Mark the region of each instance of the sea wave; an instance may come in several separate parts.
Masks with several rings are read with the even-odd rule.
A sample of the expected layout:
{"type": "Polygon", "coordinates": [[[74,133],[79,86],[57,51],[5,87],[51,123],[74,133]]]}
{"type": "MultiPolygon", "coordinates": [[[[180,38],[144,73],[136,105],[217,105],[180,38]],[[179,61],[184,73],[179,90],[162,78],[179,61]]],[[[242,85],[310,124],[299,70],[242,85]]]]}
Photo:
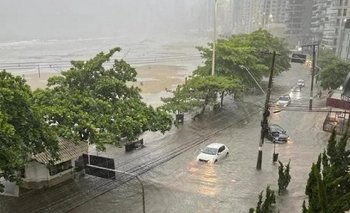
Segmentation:
{"type": "Polygon", "coordinates": [[[32,39],[32,40],[15,41],[7,42],[0,42],[0,47],[8,47],[23,46],[23,45],[27,46],[36,44],[40,41],[36,39],[32,39]]]}

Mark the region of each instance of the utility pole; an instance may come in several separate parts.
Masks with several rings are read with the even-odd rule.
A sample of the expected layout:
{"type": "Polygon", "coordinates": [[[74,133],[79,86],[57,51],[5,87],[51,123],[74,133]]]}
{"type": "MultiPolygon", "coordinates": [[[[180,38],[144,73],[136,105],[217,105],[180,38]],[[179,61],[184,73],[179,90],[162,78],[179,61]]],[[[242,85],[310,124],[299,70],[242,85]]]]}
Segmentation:
{"type": "Polygon", "coordinates": [[[216,43],[216,30],[217,26],[216,28],[217,22],[216,24],[217,20],[217,0],[214,0],[214,12],[213,23],[214,27],[213,25],[214,30],[213,28],[214,33],[213,40],[213,45],[212,62],[212,71],[211,73],[214,77],[215,71],[215,59],[216,43]]]}
{"type": "Polygon", "coordinates": [[[312,110],[313,98],[313,87],[314,81],[315,69],[315,65],[316,55],[315,57],[316,52],[315,49],[316,45],[314,45],[312,46],[313,50],[313,54],[312,52],[313,56],[312,67],[311,82],[310,95],[309,110],[311,111],[312,110]]]}
{"type": "Polygon", "coordinates": [[[319,43],[313,43],[315,44],[306,45],[302,45],[302,47],[312,47],[312,62],[311,79],[311,84],[310,93],[309,108],[310,112],[312,110],[313,100],[313,87],[314,83],[315,69],[316,53],[316,46],[319,46],[319,43]]]}
{"type": "Polygon", "coordinates": [[[272,81],[275,63],[275,59],[277,54],[276,51],[273,51],[272,54],[272,62],[271,66],[269,79],[268,86],[265,103],[263,115],[261,123],[261,133],[259,143],[258,155],[256,168],[257,170],[261,170],[262,164],[262,146],[264,142],[265,134],[268,127],[268,123],[267,119],[270,113],[269,110],[269,106],[270,98],[272,87],[272,81]]]}
{"type": "Polygon", "coordinates": [[[39,79],[41,77],[40,68],[40,64],[38,64],[38,73],[39,79]]]}

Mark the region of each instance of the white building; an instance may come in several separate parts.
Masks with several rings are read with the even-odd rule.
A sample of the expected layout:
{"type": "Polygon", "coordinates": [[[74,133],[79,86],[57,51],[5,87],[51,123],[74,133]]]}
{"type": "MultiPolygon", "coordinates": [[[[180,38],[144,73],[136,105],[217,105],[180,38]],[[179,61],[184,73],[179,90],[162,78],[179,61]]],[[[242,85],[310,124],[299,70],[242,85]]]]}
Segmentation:
{"type": "Polygon", "coordinates": [[[50,187],[57,184],[62,182],[73,178],[74,176],[75,161],[81,156],[88,153],[88,143],[81,141],[75,143],[70,141],[63,140],[59,140],[59,153],[58,151],[59,160],[53,160],[48,151],[33,156],[31,161],[27,164],[22,172],[23,178],[23,184],[21,187],[32,189],[37,189],[45,187],[50,187]]]}

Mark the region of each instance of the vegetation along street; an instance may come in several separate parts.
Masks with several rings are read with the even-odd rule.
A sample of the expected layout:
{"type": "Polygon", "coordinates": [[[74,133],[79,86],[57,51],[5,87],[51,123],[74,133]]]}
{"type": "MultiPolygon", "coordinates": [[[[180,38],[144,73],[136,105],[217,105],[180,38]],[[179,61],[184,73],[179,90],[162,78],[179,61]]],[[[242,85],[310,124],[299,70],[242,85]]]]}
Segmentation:
{"type": "MultiPolygon", "coordinates": [[[[148,3],[120,3],[119,13],[125,18],[129,4],[133,4],[135,17],[128,16],[128,24],[112,25],[122,19],[114,19],[111,2],[92,7],[97,10],[105,8],[108,21],[100,17],[88,24],[78,17],[67,19],[59,10],[51,13],[67,21],[67,26],[62,23],[62,35],[48,31],[20,36],[0,21],[9,32],[0,38],[0,88],[0,212],[11,213],[71,212],[76,213],[142,212],[217,213],[243,212],[256,213],[298,212],[305,213],[341,213],[350,211],[350,151],[348,141],[350,125],[350,64],[346,54],[349,48],[341,45],[350,41],[345,35],[350,25],[349,19],[338,19],[339,26],[344,28],[338,44],[333,47],[316,35],[305,38],[300,35],[283,34],[271,1],[265,0],[258,17],[252,13],[250,18],[243,16],[247,0],[241,5],[234,1],[230,4],[241,17],[242,23],[227,21],[229,15],[217,17],[217,10],[224,11],[227,1],[214,0],[212,6],[202,7],[199,1],[180,1],[164,8],[160,11],[154,9],[159,2],[153,0],[148,3]],[[75,36],[73,30],[88,25],[100,30],[82,30],[75,36]],[[251,23],[249,30],[240,30],[248,19],[255,20],[256,28],[251,23]],[[189,22],[168,18],[176,15],[189,22]],[[141,30],[138,26],[149,24],[148,28],[141,30]],[[198,7],[207,12],[197,14],[198,7]],[[75,19],[77,26],[68,24],[75,19]],[[182,6],[172,11],[179,2],[182,6]],[[152,18],[156,12],[163,15],[152,18]]],[[[83,16],[92,12],[87,8],[78,11],[83,16]]],[[[280,6],[296,4],[279,0],[280,6]]],[[[11,9],[9,5],[0,2],[0,7],[11,9]]],[[[319,8],[319,1],[314,1],[313,9],[319,8]]],[[[5,17],[15,18],[4,10],[5,17]]],[[[309,7],[299,6],[300,12],[309,7]]],[[[32,20],[42,20],[44,15],[32,20]]],[[[338,14],[347,14],[339,9],[338,14]]],[[[43,8],[46,3],[37,4],[43,8]]],[[[59,8],[57,1],[53,6],[59,8]]],[[[43,19],[43,28],[47,27],[43,19]]]]}

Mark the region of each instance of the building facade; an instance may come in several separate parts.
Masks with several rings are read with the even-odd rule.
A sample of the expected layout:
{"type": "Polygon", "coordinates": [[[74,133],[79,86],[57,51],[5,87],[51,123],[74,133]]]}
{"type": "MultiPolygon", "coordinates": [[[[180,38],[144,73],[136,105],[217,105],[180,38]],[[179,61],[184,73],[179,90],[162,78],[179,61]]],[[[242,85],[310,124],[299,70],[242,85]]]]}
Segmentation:
{"type": "Polygon", "coordinates": [[[304,44],[309,42],[312,35],[310,30],[311,22],[313,1],[305,0],[290,0],[286,2],[286,14],[285,18],[286,30],[286,36],[289,42],[292,46],[304,44]]]}

